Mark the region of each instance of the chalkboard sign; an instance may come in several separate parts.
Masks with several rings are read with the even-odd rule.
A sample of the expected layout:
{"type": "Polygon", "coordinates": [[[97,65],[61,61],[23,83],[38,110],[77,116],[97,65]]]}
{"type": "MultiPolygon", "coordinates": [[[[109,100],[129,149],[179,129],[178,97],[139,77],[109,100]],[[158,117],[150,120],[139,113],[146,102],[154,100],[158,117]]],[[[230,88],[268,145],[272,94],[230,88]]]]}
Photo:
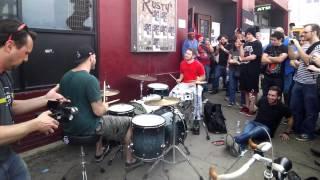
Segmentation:
{"type": "Polygon", "coordinates": [[[131,3],[131,52],[172,52],[176,51],[177,14],[176,0],[132,0],[131,3]]]}

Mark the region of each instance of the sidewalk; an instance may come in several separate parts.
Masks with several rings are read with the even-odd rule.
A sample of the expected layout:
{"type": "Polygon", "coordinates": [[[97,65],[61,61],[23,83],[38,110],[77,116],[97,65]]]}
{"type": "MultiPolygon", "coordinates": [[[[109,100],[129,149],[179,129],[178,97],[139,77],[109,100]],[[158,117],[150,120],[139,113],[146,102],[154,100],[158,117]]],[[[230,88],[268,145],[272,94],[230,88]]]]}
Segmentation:
{"type": "MultiPolygon", "coordinates": [[[[210,142],[226,137],[224,134],[218,135],[214,134],[210,134],[210,141],[206,140],[204,129],[202,127],[200,135],[192,135],[191,131],[186,138],[185,144],[189,149],[191,153],[189,157],[192,163],[198,170],[205,180],[208,180],[208,170],[211,164],[215,165],[219,174],[228,172],[232,172],[240,167],[249,159],[252,154],[249,150],[243,158],[234,158],[226,152],[224,146],[216,146],[210,142]]],[[[56,180],[61,179],[64,173],[74,164],[80,162],[80,148],[61,144],[47,151],[25,157],[26,162],[31,172],[32,180],[56,180]]],[[[276,134],[273,140],[274,153],[275,157],[286,156],[293,162],[293,170],[297,172],[302,179],[312,176],[320,178],[320,167],[314,164],[315,157],[311,154],[310,149],[313,143],[320,145],[320,138],[318,137],[312,142],[299,142],[294,139],[294,135],[290,135],[291,139],[287,142],[282,142],[276,134]]],[[[149,176],[149,180],[195,180],[199,178],[190,166],[185,162],[174,165],[159,163],[149,176]]],[[[109,155],[99,165],[105,168],[106,172],[101,174],[98,169],[92,169],[89,164],[87,171],[90,173],[88,179],[100,180],[120,180],[124,179],[125,170],[124,169],[124,160],[119,157],[116,158],[111,166],[108,166],[109,155]]],[[[227,103],[224,99],[225,92],[221,91],[218,95],[207,95],[208,99],[215,103],[219,103],[223,105],[223,111],[226,118],[227,129],[230,134],[235,134],[236,130],[236,121],[240,118],[242,127],[249,117],[239,114],[239,107],[226,107],[227,103]]],[[[263,179],[263,171],[266,169],[262,163],[256,162],[242,177],[236,179],[251,180],[256,180],[263,179]]],[[[127,180],[141,180],[143,176],[152,163],[148,163],[130,172],[127,176],[127,180]]],[[[93,161],[94,151],[95,147],[84,147],[87,153],[86,158],[89,161],[93,161]]],[[[280,125],[277,134],[283,131],[286,125],[280,125]]],[[[176,153],[177,159],[182,159],[179,153],[176,153]]],[[[74,170],[80,174],[81,176],[81,170],[74,170]]],[[[171,158],[171,153],[166,158],[171,158]]],[[[270,153],[266,155],[270,158],[270,153]]]]}

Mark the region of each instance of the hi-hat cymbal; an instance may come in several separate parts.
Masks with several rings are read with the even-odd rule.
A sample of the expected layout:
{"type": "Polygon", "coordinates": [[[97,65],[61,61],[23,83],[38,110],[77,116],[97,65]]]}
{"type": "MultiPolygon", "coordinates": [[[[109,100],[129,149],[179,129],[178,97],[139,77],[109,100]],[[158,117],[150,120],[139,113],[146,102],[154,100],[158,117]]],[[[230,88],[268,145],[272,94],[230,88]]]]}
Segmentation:
{"type": "MultiPolygon", "coordinates": [[[[120,93],[120,91],[115,89],[111,89],[107,88],[105,91],[105,96],[107,96],[107,97],[116,95],[120,93]]],[[[103,90],[99,91],[101,92],[101,96],[103,96],[104,92],[103,94],[103,90]]]]}
{"type": "Polygon", "coordinates": [[[162,99],[158,100],[151,100],[143,102],[147,105],[152,106],[169,106],[174,105],[180,102],[180,99],[179,98],[171,97],[163,97],[162,99]]]}
{"type": "Polygon", "coordinates": [[[129,78],[138,80],[143,81],[156,81],[157,79],[157,78],[146,75],[136,74],[132,74],[128,75],[129,78]]]}

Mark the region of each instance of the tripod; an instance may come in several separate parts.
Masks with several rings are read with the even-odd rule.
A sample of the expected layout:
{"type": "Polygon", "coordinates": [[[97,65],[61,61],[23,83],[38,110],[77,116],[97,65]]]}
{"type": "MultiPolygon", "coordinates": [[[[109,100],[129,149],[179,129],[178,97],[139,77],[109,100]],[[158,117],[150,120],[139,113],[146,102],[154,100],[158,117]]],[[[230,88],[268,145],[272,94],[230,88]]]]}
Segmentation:
{"type": "MultiPolygon", "coordinates": [[[[196,119],[201,118],[201,108],[203,108],[199,105],[199,97],[200,99],[201,95],[202,94],[198,95],[199,92],[198,89],[199,84],[196,83],[196,88],[195,103],[195,107],[196,111],[195,112],[195,116],[194,121],[201,121],[201,123],[204,128],[206,132],[206,139],[209,140],[210,140],[210,136],[209,135],[208,130],[205,123],[204,122],[202,118],[202,120],[198,120],[196,119]]],[[[200,101],[201,104],[203,102],[201,101],[200,101]]]]}
{"type": "Polygon", "coordinates": [[[143,179],[147,179],[150,173],[160,161],[162,161],[169,164],[176,164],[182,162],[187,161],[188,163],[196,173],[199,176],[200,180],[203,180],[203,178],[198,171],[191,162],[189,158],[187,156],[176,144],[176,120],[175,116],[176,114],[174,108],[175,107],[170,106],[172,110],[173,114],[173,122],[172,120],[173,126],[173,141],[172,145],[167,148],[159,158],[157,161],[155,161],[153,165],[149,168],[147,172],[143,177],[143,179]],[[184,158],[184,160],[178,162],[177,160],[176,162],[176,151],[177,149],[184,158]],[[171,149],[172,151],[172,161],[165,160],[164,157],[164,156],[170,152],[171,149]]]}

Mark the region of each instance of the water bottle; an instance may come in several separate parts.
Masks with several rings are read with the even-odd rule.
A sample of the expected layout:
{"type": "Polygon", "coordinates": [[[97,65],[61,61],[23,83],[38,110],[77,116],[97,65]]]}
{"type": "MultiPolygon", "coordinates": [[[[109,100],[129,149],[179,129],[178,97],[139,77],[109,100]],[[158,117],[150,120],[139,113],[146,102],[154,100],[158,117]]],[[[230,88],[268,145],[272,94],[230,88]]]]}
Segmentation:
{"type": "Polygon", "coordinates": [[[240,124],[240,120],[237,120],[236,131],[237,134],[240,134],[241,132],[240,124]]]}

